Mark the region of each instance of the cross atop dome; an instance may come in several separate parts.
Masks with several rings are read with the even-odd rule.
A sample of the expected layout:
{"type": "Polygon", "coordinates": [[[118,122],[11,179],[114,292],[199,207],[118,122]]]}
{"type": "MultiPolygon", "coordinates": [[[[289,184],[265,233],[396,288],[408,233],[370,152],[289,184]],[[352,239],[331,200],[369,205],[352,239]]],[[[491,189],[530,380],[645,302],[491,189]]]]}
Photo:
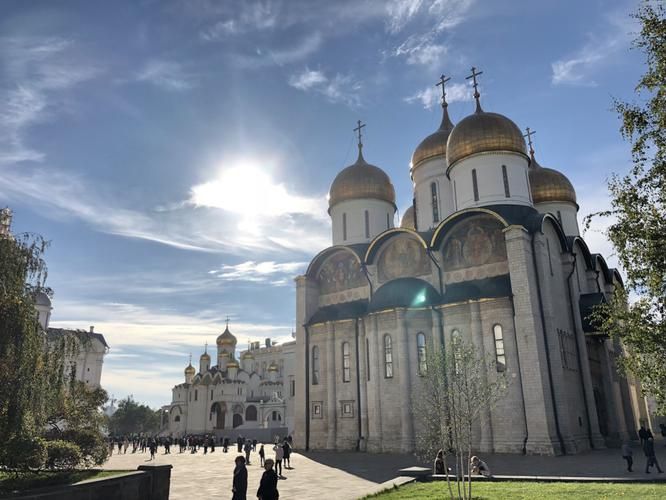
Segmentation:
{"type": "Polygon", "coordinates": [[[537,132],[532,130],[531,131],[530,127],[526,127],[526,134],[523,135],[523,137],[527,138],[528,143],[529,147],[529,150],[532,161],[534,162],[535,158],[535,152],[533,147],[532,136],[537,132]]]}
{"type": "Polygon", "coordinates": [[[447,77],[446,78],[444,74],[442,74],[439,80],[437,84],[436,82],[436,86],[441,86],[442,93],[441,102],[442,107],[446,107],[448,104],[446,100],[446,96],[445,85],[447,82],[451,80],[451,77],[447,77]]]}
{"type": "Polygon", "coordinates": [[[363,159],[362,154],[362,149],[363,145],[362,140],[362,130],[366,125],[361,122],[361,120],[357,120],[357,126],[352,131],[357,132],[358,138],[358,148],[359,154],[358,159],[359,161],[363,159]]]}
{"type": "Polygon", "coordinates": [[[474,97],[476,101],[476,112],[482,112],[479,99],[480,95],[478,89],[477,75],[478,76],[484,73],[482,71],[476,72],[477,68],[472,66],[471,70],[472,74],[466,78],[467,80],[472,79],[473,81],[474,93],[474,97]]]}

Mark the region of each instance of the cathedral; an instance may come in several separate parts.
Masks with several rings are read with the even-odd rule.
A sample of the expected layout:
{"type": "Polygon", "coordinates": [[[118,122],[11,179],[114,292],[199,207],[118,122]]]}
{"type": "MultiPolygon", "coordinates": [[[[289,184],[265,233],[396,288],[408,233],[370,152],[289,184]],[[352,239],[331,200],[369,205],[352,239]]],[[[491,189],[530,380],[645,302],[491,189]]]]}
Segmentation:
{"type": "Polygon", "coordinates": [[[509,117],[482,109],[475,68],[471,69],[476,110],[454,125],[447,112],[445,77],[441,77],[442,119],[439,129],[421,141],[412,154],[409,172],[413,187],[413,204],[404,214],[399,227],[394,227],[396,196],[391,180],[382,169],[365,161],[359,121],[358,159],[335,177],[330,188],[328,212],[332,223],[332,245],[313,257],[304,275],[297,277],[295,369],[298,382],[294,399],[295,444],[304,449],[355,450],[375,452],[413,452],[418,429],[412,406],[426,369],[426,350],[446,348],[458,337],[472,343],[481,355],[495,358],[489,379],[504,371],[510,384],[503,398],[475,423],[474,446],[475,451],[539,454],[570,454],[620,443],[635,436],[635,429],[648,418],[638,383],[616,371],[615,356],[621,347],[589,322],[591,308],[608,300],[615,288],[624,286],[617,270],[609,268],[603,256],[590,252],[578,229],[576,190],[563,173],[537,163],[529,128],[525,136],[509,117]]]}
{"type": "Polygon", "coordinates": [[[206,346],[200,357],[198,371],[190,362],[184,371],[184,381],[172,388],[172,402],[162,408],[162,425],[161,434],[176,437],[207,434],[222,437],[235,438],[239,435],[271,442],[275,435],[286,436],[293,431],[293,398],[295,390],[293,363],[295,341],[277,345],[267,338],[263,347],[257,342],[250,344],[247,350],[240,352],[240,363],[236,360],[237,338],[231,332],[227,321],[226,329],[216,338],[217,353],[215,366],[211,364],[211,357],[206,346]]]}

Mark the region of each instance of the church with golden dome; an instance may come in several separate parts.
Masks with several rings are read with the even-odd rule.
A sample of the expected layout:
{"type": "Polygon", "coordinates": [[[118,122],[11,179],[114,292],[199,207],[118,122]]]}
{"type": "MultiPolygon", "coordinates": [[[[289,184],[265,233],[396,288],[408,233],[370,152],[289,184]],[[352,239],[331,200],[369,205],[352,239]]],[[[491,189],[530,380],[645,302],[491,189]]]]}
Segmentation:
{"type": "Polygon", "coordinates": [[[419,143],[408,163],[414,198],[396,228],[396,193],[390,178],[380,167],[367,163],[361,138],[362,124],[358,122],[358,159],[335,177],[330,187],[328,212],[332,222],[332,244],[313,257],[304,275],[297,277],[294,422],[294,441],[302,449],[355,450],[374,452],[414,452],[417,431],[412,402],[427,371],[427,350],[445,348],[458,338],[471,342],[482,355],[494,358],[494,369],[485,375],[490,379],[504,372],[510,385],[502,399],[473,425],[475,451],[538,454],[568,454],[615,445],[635,436],[635,430],[646,420],[646,407],[637,382],[617,372],[614,359],[621,346],[595,328],[588,316],[595,305],[607,301],[623,280],[616,269],[609,268],[603,256],[590,251],[580,233],[575,188],[561,171],[540,166],[535,157],[530,128],[524,133],[509,117],[482,109],[476,69],[472,68],[475,110],[455,125],[448,115],[444,75],[438,84],[442,91],[442,120],[438,129],[419,143]]]}

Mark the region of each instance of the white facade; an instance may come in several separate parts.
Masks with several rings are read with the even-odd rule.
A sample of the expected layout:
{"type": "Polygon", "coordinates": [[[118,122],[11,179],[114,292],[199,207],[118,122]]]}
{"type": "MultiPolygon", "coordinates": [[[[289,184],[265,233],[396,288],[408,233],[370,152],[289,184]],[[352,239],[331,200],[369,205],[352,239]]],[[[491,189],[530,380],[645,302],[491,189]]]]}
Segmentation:
{"type": "Polygon", "coordinates": [[[498,204],[512,204],[532,206],[532,202],[528,177],[528,161],[526,157],[511,152],[489,152],[470,156],[458,162],[449,169],[449,173],[453,190],[454,205],[456,210],[462,210],[467,208],[498,204]],[[505,171],[507,184],[505,184],[505,171]]]}
{"type": "Polygon", "coordinates": [[[534,206],[541,213],[549,213],[558,219],[566,236],[580,236],[579,226],[577,218],[578,208],[575,204],[568,202],[550,202],[546,203],[539,203],[534,206]]]}
{"type": "Polygon", "coordinates": [[[332,223],[333,245],[348,245],[358,243],[368,243],[382,232],[394,227],[394,219],[395,207],[390,203],[376,199],[356,199],[339,202],[330,209],[330,215],[332,223]]]}
{"type": "Polygon", "coordinates": [[[413,170],[412,174],[416,211],[416,226],[419,231],[424,231],[434,228],[443,220],[454,212],[454,202],[451,182],[446,174],[446,162],[444,157],[436,157],[422,162],[413,170]]]}

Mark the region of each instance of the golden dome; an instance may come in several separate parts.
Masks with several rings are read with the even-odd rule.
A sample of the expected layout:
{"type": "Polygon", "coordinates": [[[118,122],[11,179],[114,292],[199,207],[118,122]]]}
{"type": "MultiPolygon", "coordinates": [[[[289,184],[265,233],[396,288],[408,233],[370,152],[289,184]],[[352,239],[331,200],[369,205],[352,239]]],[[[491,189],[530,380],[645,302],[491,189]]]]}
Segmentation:
{"type": "Polygon", "coordinates": [[[356,163],[343,169],[336,177],[331,186],[329,194],[329,212],[332,207],[343,201],[358,199],[378,199],[389,203],[395,206],[395,190],[387,174],[381,168],[368,164],[364,159],[359,148],[359,155],[356,163]]]}
{"type": "Polygon", "coordinates": [[[222,334],[217,337],[216,342],[218,346],[235,346],[237,342],[236,337],[230,332],[228,328],[228,323],[227,326],[222,334]]]}
{"type": "Polygon", "coordinates": [[[270,372],[277,372],[279,369],[277,365],[273,362],[272,362],[267,369],[270,372]]]}
{"type": "Polygon", "coordinates": [[[232,368],[239,368],[239,365],[237,361],[233,360],[232,360],[228,362],[226,366],[227,366],[227,369],[232,368]]]}
{"type": "Polygon", "coordinates": [[[184,370],[185,375],[194,375],[196,372],[195,368],[190,364],[184,370]]]}
{"type": "Polygon", "coordinates": [[[206,352],[200,356],[201,361],[202,360],[206,360],[210,361],[210,355],[206,352]]]}
{"type": "Polygon", "coordinates": [[[446,157],[447,140],[454,126],[449,117],[448,112],[447,105],[444,103],[442,121],[439,128],[432,134],[422,140],[413,153],[410,165],[410,171],[412,171],[426,160],[438,157],[446,157]]]}
{"type": "Polygon", "coordinates": [[[456,163],[465,158],[478,153],[496,151],[512,152],[520,154],[527,158],[525,142],[522,133],[515,123],[501,114],[484,112],[478,107],[476,112],[468,116],[456,125],[450,134],[447,145],[447,162],[449,170],[456,163]]]}
{"type": "Polygon", "coordinates": [[[529,179],[533,202],[535,204],[551,202],[569,202],[577,205],[576,194],[573,186],[567,177],[562,173],[554,169],[542,167],[533,159],[531,166],[528,171],[529,175],[529,179]]]}
{"type": "Polygon", "coordinates": [[[254,359],[254,358],[253,354],[249,351],[247,351],[243,353],[241,357],[243,359],[254,359]]]}
{"type": "Polygon", "coordinates": [[[414,216],[415,214],[413,204],[405,212],[401,220],[400,227],[408,229],[416,230],[415,218],[414,216]]]}

